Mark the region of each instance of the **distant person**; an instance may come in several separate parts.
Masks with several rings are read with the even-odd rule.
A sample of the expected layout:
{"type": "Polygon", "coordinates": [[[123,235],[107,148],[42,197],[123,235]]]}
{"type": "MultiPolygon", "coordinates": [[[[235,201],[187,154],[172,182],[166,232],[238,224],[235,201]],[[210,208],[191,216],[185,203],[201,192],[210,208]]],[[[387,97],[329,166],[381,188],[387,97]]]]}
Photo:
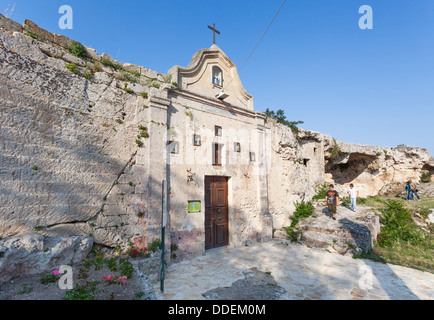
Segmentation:
{"type": "Polygon", "coordinates": [[[407,182],[405,189],[407,193],[407,200],[413,200],[411,199],[412,197],[411,187],[410,182],[411,184],[410,180],[408,181],[407,182]]]}
{"type": "MultiPolygon", "coordinates": [[[[414,185],[410,179],[411,184],[410,187],[411,185],[413,195],[415,195],[418,199],[419,200],[420,200],[420,196],[418,195],[418,191],[419,191],[417,187],[417,184],[414,183],[414,185]]],[[[412,200],[414,200],[414,197],[412,197],[412,200]]]]}
{"type": "Polygon", "coordinates": [[[354,184],[350,184],[350,188],[347,193],[350,197],[351,201],[351,204],[353,212],[356,212],[357,206],[357,199],[359,196],[359,192],[358,190],[354,188],[354,184]]]}
{"type": "Polygon", "coordinates": [[[420,190],[417,190],[417,185],[412,182],[414,181],[410,180],[409,181],[409,195],[407,196],[407,200],[414,200],[414,196],[415,194],[419,201],[420,199],[420,198],[418,194],[416,193],[420,190]]]}
{"type": "Polygon", "coordinates": [[[334,221],[335,220],[336,220],[337,207],[339,204],[339,197],[338,192],[334,190],[334,185],[332,184],[328,187],[330,188],[328,192],[326,194],[325,200],[328,207],[328,210],[334,221]]]}

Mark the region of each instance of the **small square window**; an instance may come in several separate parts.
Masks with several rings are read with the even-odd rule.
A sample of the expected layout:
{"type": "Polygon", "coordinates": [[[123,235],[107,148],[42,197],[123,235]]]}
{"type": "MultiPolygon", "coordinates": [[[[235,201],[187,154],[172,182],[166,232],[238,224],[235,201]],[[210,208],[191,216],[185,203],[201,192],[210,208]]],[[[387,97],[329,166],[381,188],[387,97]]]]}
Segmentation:
{"type": "Polygon", "coordinates": [[[241,147],[240,143],[236,142],[235,141],[234,148],[235,150],[233,151],[240,153],[241,151],[241,147]]]}
{"type": "Polygon", "coordinates": [[[250,152],[250,160],[251,162],[255,162],[256,161],[256,157],[254,152],[250,152]]]}
{"type": "Polygon", "coordinates": [[[194,146],[201,146],[201,137],[200,135],[196,135],[196,133],[193,137],[193,142],[194,146]]]}
{"type": "Polygon", "coordinates": [[[221,137],[222,135],[222,127],[218,126],[215,126],[215,135],[221,137]]]}
{"type": "Polygon", "coordinates": [[[169,150],[171,154],[179,154],[179,142],[175,141],[170,141],[168,145],[169,150]]]}

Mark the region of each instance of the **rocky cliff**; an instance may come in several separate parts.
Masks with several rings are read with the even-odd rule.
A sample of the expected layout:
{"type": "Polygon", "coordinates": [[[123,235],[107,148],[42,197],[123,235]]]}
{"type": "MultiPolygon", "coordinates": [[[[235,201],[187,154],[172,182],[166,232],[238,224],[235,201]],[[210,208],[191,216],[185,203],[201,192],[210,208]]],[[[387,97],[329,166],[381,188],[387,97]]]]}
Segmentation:
{"type": "Polygon", "coordinates": [[[155,88],[159,82],[157,73],[138,66],[124,65],[121,74],[114,66],[118,63],[105,54],[101,56],[87,47],[88,57],[80,59],[69,53],[66,47],[72,40],[52,34],[26,20],[24,28],[0,15],[0,232],[0,238],[36,231],[47,236],[75,235],[91,234],[96,242],[111,246],[126,245],[134,236],[138,239],[144,235],[144,224],[152,224],[152,218],[145,220],[137,215],[148,200],[147,161],[149,157],[146,136],[138,137],[143,131],[138,128],[149,123],[149,112],[147,107],[153,87],[145,84],[154,81],[155,88]],[[77,69],[72,72],[66,65],[75,64],[77,69]],[[110,60],[112,64],[102,65],[102,59],[110,60]],[[84,76],[93,69],[92,79],[84,76]]]}

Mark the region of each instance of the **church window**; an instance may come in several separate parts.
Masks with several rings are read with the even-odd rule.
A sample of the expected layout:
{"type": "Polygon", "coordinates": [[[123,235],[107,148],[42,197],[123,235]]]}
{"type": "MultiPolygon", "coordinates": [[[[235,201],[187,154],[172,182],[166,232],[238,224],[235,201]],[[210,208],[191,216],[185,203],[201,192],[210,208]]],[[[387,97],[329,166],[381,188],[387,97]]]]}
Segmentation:
{"type": "Polygon", "coordinates": [[[251,162],[255,162],[256,160],[255,153],[254,152],[250,152],[250,160],[251,162]]]}
{"type": "Polygon", "coordinates": [[[221,137],[222,135],[222,127],[219,126],[215,126],[215,136],[217,136],[221,137]]]}
{"type": "Polygon", "coordinates": [[[169,151],[172,154],[179,154],[179,142],[175,141],[174,141],[173,140],[168,143],[169,151]]]}
{"type": "Polygon", "coordinates": [[[241,146],[239,142],[235,142],[235,152],[236,152],[240,153],[241,151],[241,146]]]}
{"type": "Polygon", "coordinates": [[[198,135],[195,134],[193,138],[193,142],[194,146],[201,146],[201,137],[202,136],[198,135]]]}
{"type": "Polygon", "coordinates": [[[212,71],[212,80],[213,84],[214,84],[221,87],[223,86],[223,75],[222,71],[219,67],[215,66],[213,66],[212,71]]]}

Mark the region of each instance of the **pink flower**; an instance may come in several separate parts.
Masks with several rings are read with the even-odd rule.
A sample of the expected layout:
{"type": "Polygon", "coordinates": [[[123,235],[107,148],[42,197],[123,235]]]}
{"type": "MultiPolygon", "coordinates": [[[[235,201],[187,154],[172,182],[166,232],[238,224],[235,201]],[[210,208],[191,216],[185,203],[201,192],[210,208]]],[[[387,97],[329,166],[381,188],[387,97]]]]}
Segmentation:
{"type": "Polygon", "coordinates": [[[52,275],[59,276],[60,276],[60,272],[58,270],[54,270],[52,273],[54,274],[52,275]]]}
{"type": "Polygon", "coordinates": [[[116,277],[113,275],[109,275],[111,276],[105,276],[103,277],[103,281],[108,282],[106,281],[110,281],[116,277]]]}
{"type": "Polygon", "coordinates": [[[120,284],[125,284],[126,280],[127,280],[127,276],[122,276],[124,277],[119,277],[117,283],[120,284]]]}

